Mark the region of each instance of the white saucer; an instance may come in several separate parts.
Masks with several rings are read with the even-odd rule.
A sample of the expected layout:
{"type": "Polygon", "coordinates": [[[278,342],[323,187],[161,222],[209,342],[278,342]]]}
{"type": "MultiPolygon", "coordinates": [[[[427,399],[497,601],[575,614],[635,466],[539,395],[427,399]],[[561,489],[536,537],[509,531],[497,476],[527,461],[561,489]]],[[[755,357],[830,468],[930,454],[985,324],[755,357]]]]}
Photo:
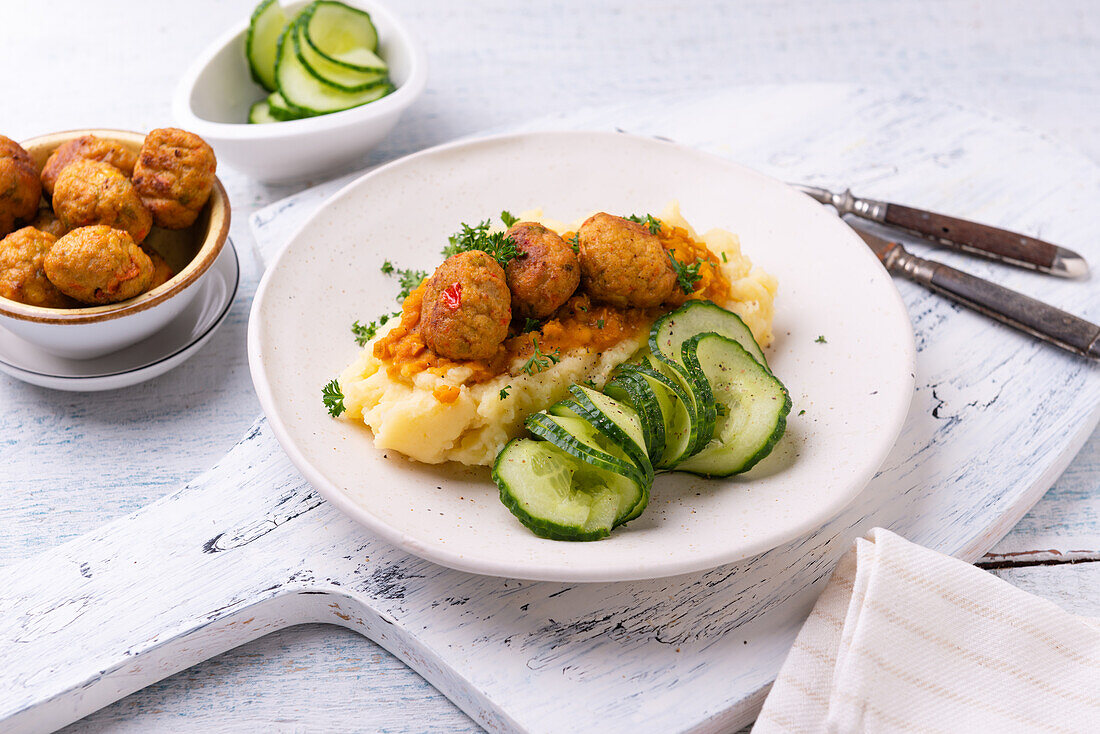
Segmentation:
{"type": "Polygon", "coordinates": [[[237,291],[240,274],[238,257],[231,241],[227,240],[226,245],[203,279],[193,300],[178,317],[151,337],[123,350],[97,358],[85,360],[68,359],[51,354],[0,327],[0,371],[26,382],[53,389],[84,392],[107,390],[130,386],[163,374],[187,360],[205,344],[228,314],[237,291]]]}

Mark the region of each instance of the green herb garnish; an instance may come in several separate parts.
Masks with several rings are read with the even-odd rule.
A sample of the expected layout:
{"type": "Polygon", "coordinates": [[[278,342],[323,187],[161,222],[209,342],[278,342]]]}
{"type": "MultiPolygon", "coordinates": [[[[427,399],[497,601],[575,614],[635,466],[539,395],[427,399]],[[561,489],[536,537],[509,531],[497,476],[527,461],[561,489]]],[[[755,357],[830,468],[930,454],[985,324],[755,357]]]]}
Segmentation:
{"type": "Polygon", "coordinates": [[[597,322],[597,328],[602,330],[604,328],[605,324],[605,320],[603,318],[599,318],[597,322]]]}
{"type": "Polygon", "coordinates": [[[815,339],[815,343],[827,343],[827,342],[826,338],[822,335],[820,335],[815,339]]]}
{"type": "Polygon", "coordinates": [[[447,257],[474,250],[483,251],[495,259],[502,267],[506,267],[512,260],[519,256],[514,241],[503,232],[490,232],[490,221],[486,220],[473,227],[465,223],[461,223],[461,230],[455,234],[449,237],[449,245],[443,248],[442,254],[447,257]]]}
{"type": "Polygon", "coordinates": [[[386,324],[391,318],[399,316],[402,312],[398,311],[391,314],[384,314],[376,321],[372,321],[362,325],[357,319],[352,325],[351,330],[358,345],[361,347],[374,338],[380,328],[386,324]]]}
{"type": "Polygon", "coordinates": [[[727,255],[725,251],[722,251],[721,254],[722,261],[725,263],[728,263],[728,260],[727,255]]]}
{"type": "Polygon", "coordinates": [[[388,275],[394,272],[394,266],[389,260],[385,260],[381,267],[381,272],[388,275]]]}
{"type": "Polygon", "coordinates": [[[399,303],[404,301],[412,291],[416,289],[428,276],[427,272],[422,270],[406,269],[397,269],[398,282],[401,289],[396,298],[399,303]]]}
{"type": "Polygon", "coordinates": [[[521,371],[530,375],[540,373],[560,361],[560,350],[556,350],[552,353],[544,353],[541,349],[537,337],[533,338],[534,351],[532,355],[521,368],[521,371]]]}
{"type": "Polygon", "coordinates": [[[805,414],[807,410],[803,409],[799,411],[798,416],[801,416],[805,414]]]}
{"type": "Polygon", "coordinates": [[[575,232],[571,238],[567,238],[565,241],[570,244],[574,254],[579,254],[579,234],[575,232]]]}
{"type": "Polygon", "coordinates": [[[666,251],[670,259],[680,287],[685,294],[691,294],[694,290],[694,285],[703,277],[699,271],[703,262],[702,258],[697,257],[694,263],[690,264],[684,264],[679,262],[675,257],[671,251],[666,251]]]}
{"type": "Polygon", "coordinates": [[[343,402],[344,396],[336,379],[333,379],[323,387],[322,392],[323,403],[332,417],[337,417],[345,411],[345,407],[343,402]]]}
{"type": "Polygon", "coordinates": [[[509,212],[505,210],[506,211],[502,211],[500,217],[506,227],[511,227],[518,219],[509,212]]]}
{"type": "Polygon", "coordinates": [[[525,323],[522,329],[521,333],[526,333],[534,331],[540,329],[541,323],[538,319],[526,318],[525,323]]]}
{"type": "Polygon", "coordinates": [[[660,233],[662,225],[660,221],[649,214],[647,214],[643,217],[631,214],[627,219],[634,222],[645,225],[652,234],[656,235],[660,233]]]}
{"type": "Polygon", "coordinates": [[[504,386],[499,392],[499,397],[501,401],[507,398],[511,386],[509,385],[504,386]]]}

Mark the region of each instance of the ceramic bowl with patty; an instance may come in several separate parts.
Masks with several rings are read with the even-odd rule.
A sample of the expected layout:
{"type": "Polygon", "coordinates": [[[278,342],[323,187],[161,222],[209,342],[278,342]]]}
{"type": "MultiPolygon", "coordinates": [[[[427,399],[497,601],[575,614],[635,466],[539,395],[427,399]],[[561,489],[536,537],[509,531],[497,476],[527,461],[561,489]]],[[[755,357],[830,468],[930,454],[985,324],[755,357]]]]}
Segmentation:
{"type": "MultiPolygon", "coordinates": [[[[63,357],[78,359],[94,358],[125,348],[152,335],[182,312],[198,292],[198,285],[223,248],[229,232],[230,207],[227,195],[220,181],[216,179],[209,199],[194,223],[186,229],[170,230],[154,227],[143,244],[161,255],[176,274],[166,282],[129,300],[104,305],[73,308],[45,308],[0,298],[0,326],[43,349],[63,357]]],[[[119,143],[137,154],[146,136],[140,133],[114,130],[87,129],[48,134],[20,142],[40,170],[53,151],[62,144],[85,135],[90,135],[119,143]]]]}

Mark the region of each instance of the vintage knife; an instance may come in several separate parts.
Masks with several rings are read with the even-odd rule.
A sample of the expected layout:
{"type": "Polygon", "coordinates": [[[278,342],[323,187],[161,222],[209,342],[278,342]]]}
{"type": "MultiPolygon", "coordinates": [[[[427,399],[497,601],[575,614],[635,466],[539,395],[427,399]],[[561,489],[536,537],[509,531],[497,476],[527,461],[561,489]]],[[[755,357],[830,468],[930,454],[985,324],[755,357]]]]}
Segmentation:
{"type": "Polygon", "coordinates": [[[901,245],[860,229],[852,227],[869,246],[889,272],[906,277],[994,319],[1079,355],[1100,359],[1100,326],[1017,292],[937,262],[918,257],[910,253],[901,245]]]}
{"type": "Polygon", "coordinates": [[[901,205],[856,197],[848,189],[840,194],[818,187],[794,184],[796,188],[822,203],[835,207],[840,215],[850,214],[907,231],[950,247],[1003,262],[1067,278],[1083,277],[1089,273],[1087,262],[1076,252],[1029,236],[965,220],[901,205]]]}

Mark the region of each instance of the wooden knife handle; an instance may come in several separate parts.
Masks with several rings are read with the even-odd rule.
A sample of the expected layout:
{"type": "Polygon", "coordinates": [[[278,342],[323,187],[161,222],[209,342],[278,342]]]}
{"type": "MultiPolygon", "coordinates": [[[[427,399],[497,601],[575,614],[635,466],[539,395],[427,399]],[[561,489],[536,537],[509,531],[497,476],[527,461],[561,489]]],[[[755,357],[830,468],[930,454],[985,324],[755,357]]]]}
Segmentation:
{"type": "Polygon", "coordinates": [[[914,256],[900,248],[892,269],[960,303],[1010,326],[1074,353],[1096,359],[1100,357],[1100,326],[1010,289],[939,263],[914,256]]]}
{"type": "Polygon", "coordinates": [[[1017,233],[969,221],[896,204],[887,204],[884,222],[954,247],[999,259],[1040,268],[1050,268],[1054,265],[1057,249],[1053,244],[1017,233]]]}

